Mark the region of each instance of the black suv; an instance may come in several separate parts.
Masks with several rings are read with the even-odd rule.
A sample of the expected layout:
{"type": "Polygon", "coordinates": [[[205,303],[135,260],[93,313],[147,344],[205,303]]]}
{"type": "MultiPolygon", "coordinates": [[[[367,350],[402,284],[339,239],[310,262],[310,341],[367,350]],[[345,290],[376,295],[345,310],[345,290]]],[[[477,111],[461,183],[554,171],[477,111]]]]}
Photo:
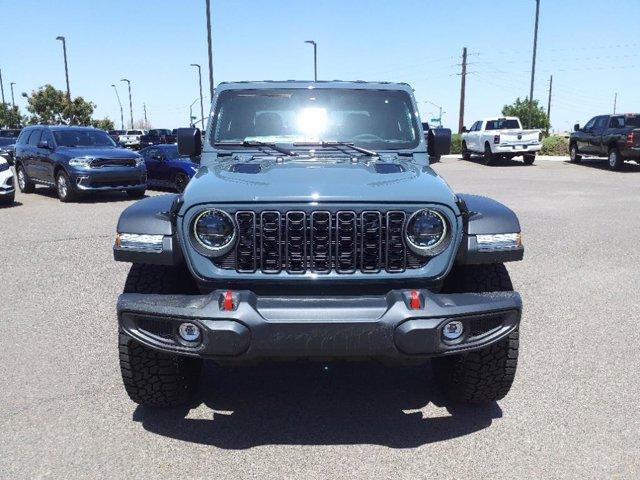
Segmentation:
{"type": "Polygon", "coordinates": [[[574,131],[570,137],[570,158],[572,162],[577,163],[581,161],[583,153],[590,156],[607,157],[610,169],[617,170],[621,168],[625,160],[640,160],[640,114],[623,114],[621,115],[602,115],[594,117],[581,128],[579,124],[574,125],[574,131]]]}
{"type": "Polygon", "coordinates": [[[145,148],[152,145],[165,144],[171,144],[176,142],[176,137],[170,129],[150,129],[148,134],[140,136],[140,149],[145,148]]]}
{"type": "Polygon", "coordinates": [[[147,184],[147,174],[144,161],[139,154],[117,146],[114,141],[105,131],[91,127],[63,126],[38,126],[25,127],[18,138],[15,148],[15,164],[19,187],[22,193],[32,193],[36,183],[57,188],[58,198],[63,202],[72,201],[84,192],[101,191],[125,191],[133,198],[143,198],[147,184]]]}

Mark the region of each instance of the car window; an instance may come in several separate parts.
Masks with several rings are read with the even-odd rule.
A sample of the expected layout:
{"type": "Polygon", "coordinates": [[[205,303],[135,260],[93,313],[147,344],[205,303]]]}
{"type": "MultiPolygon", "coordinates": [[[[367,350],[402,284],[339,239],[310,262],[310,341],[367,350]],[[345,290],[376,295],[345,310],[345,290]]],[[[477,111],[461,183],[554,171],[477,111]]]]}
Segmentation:
{"type": "Polygon", "coordinates": [[[588,121],[587,124],[585,124],[584,128],[585,130],[593,128],[594,125],[597,118],[598,117],[594,117],[588,121]]]}
{"type": "Polygon", "coordinates": [[[142,135],[140,134],[144,133],[139,130],[129,130],[125,133],[128,135],[142,135]]]}
{"type": "Polygon", "coordinates": [[[608,117],[606,116],[601,116],[596,118],[594,129],[601,129],[605,127],[608,117]]]}
{"type": "Polygon", "coordinates": [[[477,121],[474,128],[474,131],[480,131],[482,126],[482,121],[477,121]]]}
{"type": "Polygon", "coordinates": [[[41,140],[42,141],[47,141],[47,143],[52,147],[55,143],[53,137],[53,136],[49,130],[46,129],[42,131],[41,140]]]}
{"type": "Polygon", "coordinates": [[[34,130],[23,130],[20,134],[17,140],[16,144],[19,145],[26,145],[28,142],[29,137],[33,131],[34,130]]]}
{"type": "Polygon", "coordinates": [[[609,124],[609,128],[623,128],[624,126],[624,118],[622,117],[611,117],[609,124]]]}
{"type": "Polygon", "coordinates": [[[29,145],[36,146],[37,146],[40,141],[41,137],[42,130],[40,129],[36,129],[33,134],[29,137],[29,145]]]}
{"type": "Polygon", "coordinates": [[[520,127],[518,120],[510,119],[498,119],[492,120],[487,121],[486,130],[491,130],[512,129],[519,129],[520,127]]]}

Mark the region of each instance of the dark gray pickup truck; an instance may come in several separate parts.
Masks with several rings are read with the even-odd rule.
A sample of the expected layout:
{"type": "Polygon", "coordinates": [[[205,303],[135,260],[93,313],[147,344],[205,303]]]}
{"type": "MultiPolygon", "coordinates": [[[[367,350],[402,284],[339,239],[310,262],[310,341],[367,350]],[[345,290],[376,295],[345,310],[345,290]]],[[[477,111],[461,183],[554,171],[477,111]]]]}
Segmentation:
{"type": "Polygon", "coordinates": [[[640,114],[622,114],[620,115],[602,115],[594,117],[581,128],[579,124],[574,125],[574,131],[570,137],[570,158],[572,162],[577,163],[581,161],[582,155],[602,157],[607,157],[610,169],[619,171],[625,160],[640,160],[640,114]]]}
{"type": "Polygon", "coordinates": [[[486,197],[455,193],[429,165],[429,158],[448,152],[451,140],[449,130],[433,129],[425,140],[412,89],[406,84],[353,82],[227,82],[218,86],[204,140],[198,129],[179,129],[178,146],[181,154],[202,157],[199,169],[182,194],[152,196],[128,207],[119,219],[114,250],[115,260],[133,263],[117,305],[120,365],[125,388],[133,402],[153,406],[171,406],[186,402],[195,386],[203,360],[229,364],[297,359],[321,361],[379,359],[400,364],[433,361],[437,381],[451,401],[466,403],[492,402],[507,395],[516,373],[522,305],[503,263],[523,259],[520,224],[515,214],[503,205],[486,197]]]}

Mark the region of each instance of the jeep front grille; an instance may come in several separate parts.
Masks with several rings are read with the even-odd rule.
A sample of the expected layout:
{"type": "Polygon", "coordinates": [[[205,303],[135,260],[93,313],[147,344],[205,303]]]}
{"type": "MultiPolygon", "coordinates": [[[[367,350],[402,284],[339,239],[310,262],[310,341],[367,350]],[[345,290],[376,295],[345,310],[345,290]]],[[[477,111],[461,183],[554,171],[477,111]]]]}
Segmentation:
{"type": "Polygon", "coordinates": [[[308,212],[295,210],[283,212],[269,210],[258,212],[241,210],[235,213],[237,228],[237,242],[235,247],[228,255],[212,260],[221,268],[235,270],[240,273],[252,273],[256,272],[302,274],[308,272],[320,274],[336,273],[347,274],[356,272],[375,273],[382,271],[393,273],[422,267],[428,260],[416,256],[405,247],[404,228],[409,214],[399,210],[384,212],[367,210],[358,212],[346,210],[332,212],[323,210],[308,212]]]}

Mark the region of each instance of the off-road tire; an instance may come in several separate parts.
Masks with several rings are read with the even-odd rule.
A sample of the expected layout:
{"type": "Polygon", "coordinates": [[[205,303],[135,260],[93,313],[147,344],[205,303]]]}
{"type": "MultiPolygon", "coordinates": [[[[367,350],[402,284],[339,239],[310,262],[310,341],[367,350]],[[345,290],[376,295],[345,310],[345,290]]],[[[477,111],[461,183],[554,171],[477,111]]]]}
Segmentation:
{"type": "Polygon", "coordinates": [[[461,146],[462,158],[464,160],[470,160],[471,158],[471,154],[468,150],[467,147],[466,142],[463,141],[461,146]]]}
{"type": "Polygon", "coordinates": [[[16,171],[18,187],[22,193],[27,194],[33,193],[35,190],[35,184],[31,180],[27,174],[26,171],[22,165],[18,165],[16,168],[16,171]],[[20,180],[20,172],[22,172],[23,177],[24,181],[20,180]]]}
{"type": "MultiPolygon", "coordinates": [[[[188,402],[196,388],[202,364],[202,360],[155,351],[135,341],[121,330],[119,330],[119,354],[121,373],[126,392],[133,401],[139,404],[152,407],[174,407],[188,402]]],[[[195,293],[195,283],[186,268],[155,265],[134,264],[131,268],[125,284],[125,293],[141,293],[178,294],[195,293]]]]}
{"type": "MultiPolygon", "coordinates": [[[[510,389],[516,373],[519,343],[519,330],[516,329],[500,341],[482,349],[463,354],[434,358],[433,363],[434,375],[442,391],[449,400],[455,403],[474,404],[492,402],[504,398],[510,389]]],[[[442,289],[448,293],[508,291],[514,290],[509,275],[503,264],[455,266],[442,289]]]]}
{"type": "Polygon", "coordinates": [[[134,199],[140,199],[144,197],[145,196],[146,188],[141,188],[143,189],[138,189],[126,190],[127,195],[131,198],[134,199]]]}
{"type": "Polygon", "coordinates": [[[525,154],[527,155],[523,155],[523,161],[525,165],[531,165],[535,162],[536,156],[535,154],[525,154]]]}
{"type": "Polygon", "coordinates": [[[484,162],[485,165],[490,166],[495,164],[496,156],[492,153],[490,145],[486,142],[485,146],[483,158],[484,162]]]}
{"type": "Polygon", "coordinates": [[[569,148],[570,158],[570,162],[573,163],[580,163],[582,159],[582,157],[579,153],[576,143],[572,143],[569,148]]]}
{"type": "Polygon", "coordinates": [[[617,147],[613,147],[609,149],[608,156],[608,163],[609,169],[616,171],[620,170],[624,163],[624,159],[621,154],[617,147]]]}

